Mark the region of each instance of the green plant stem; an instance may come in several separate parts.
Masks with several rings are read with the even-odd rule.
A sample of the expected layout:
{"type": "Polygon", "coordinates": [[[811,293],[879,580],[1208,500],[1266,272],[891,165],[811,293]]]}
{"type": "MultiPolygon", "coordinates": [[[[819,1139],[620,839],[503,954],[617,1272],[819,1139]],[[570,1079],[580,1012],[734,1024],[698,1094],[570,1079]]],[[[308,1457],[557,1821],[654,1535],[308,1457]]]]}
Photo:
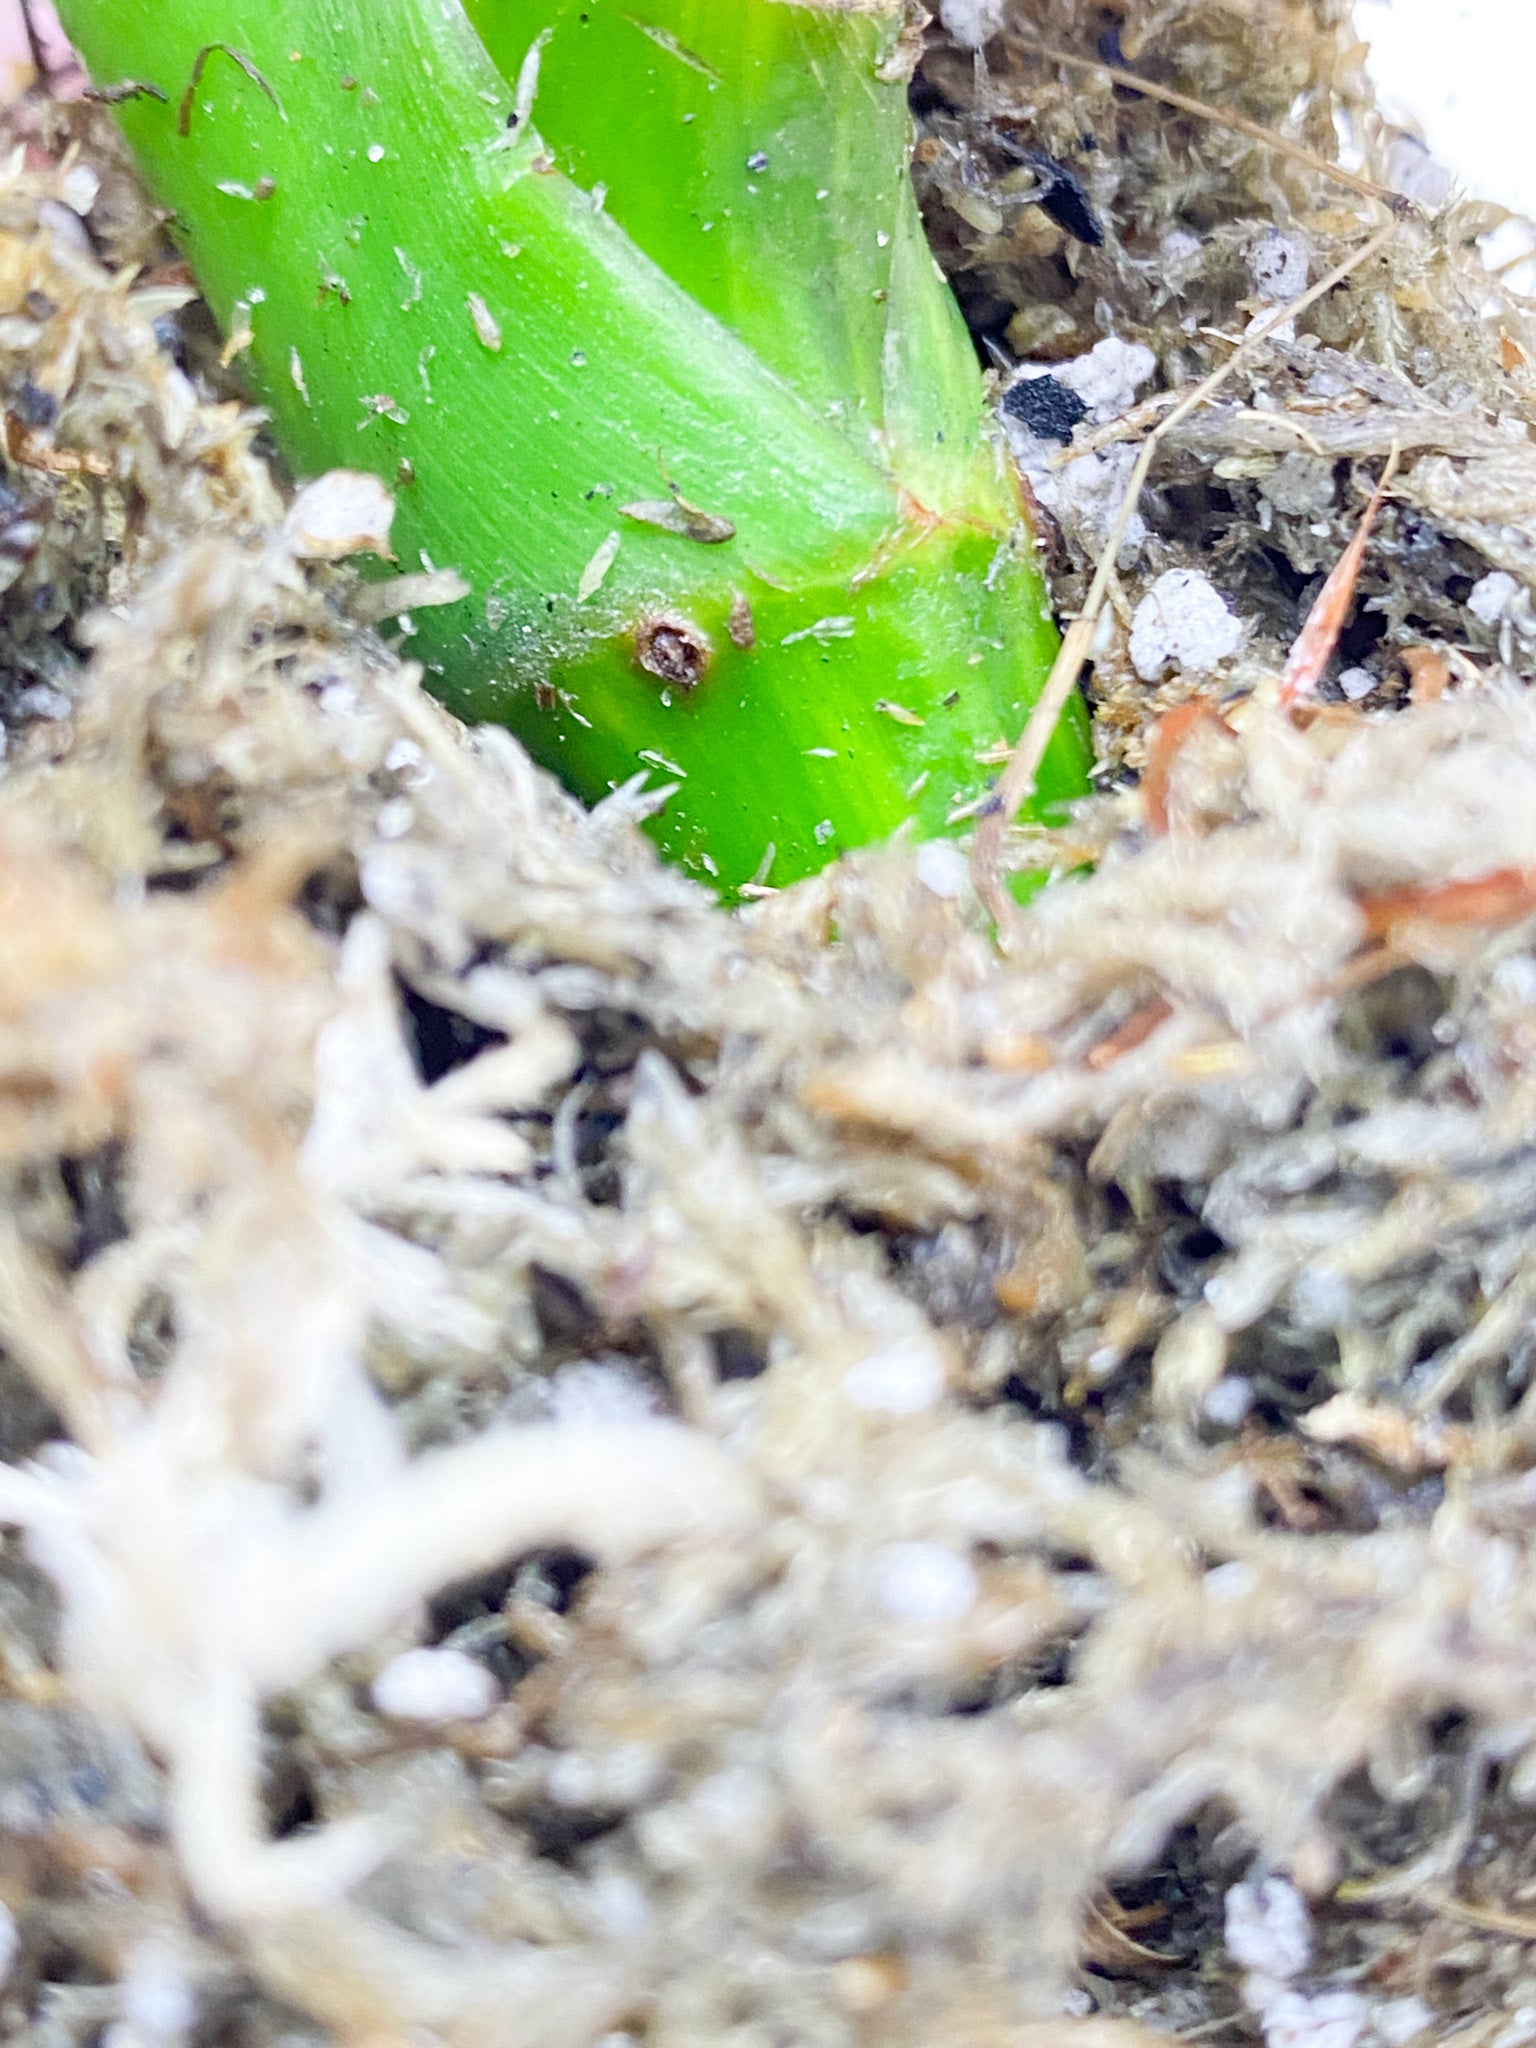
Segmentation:
{"type": "MultiPolygon", "coordinates": [[[[512,724],[536,756],[590,800],[642,771],[678,788],[653,830],[667,852],[725,885],[792,879],[912,818],[923,834],[957,828],[987,796],[997,747],[1016,733],[1049,667],[1055,640],[1007,476],[982,428],[980,381],[956,312],[927,255],[906,175],[907,119],[900,80],[879,77],[896,37],[895,12],[830,13],[782,0],[647,0],[645,7],[475,0],[482,40],[452,0],[65,0],[64,21],[97,78],[143,77],[169,96],[124,107],[123,121],[220,317],[251,334],[247,360],[295,470],[370,466],[398,485],[400,554],[464,572],[472,598],[417,619],[412,648],[455,710],[512,724]],[[532,23],[550,29],[537,112],[551,139],[514,115],[532,23]]],[[[1045,804],[1082,790],[1087,753],[1079,714],[1060,729],[1039,781],[1045,804]]]]}

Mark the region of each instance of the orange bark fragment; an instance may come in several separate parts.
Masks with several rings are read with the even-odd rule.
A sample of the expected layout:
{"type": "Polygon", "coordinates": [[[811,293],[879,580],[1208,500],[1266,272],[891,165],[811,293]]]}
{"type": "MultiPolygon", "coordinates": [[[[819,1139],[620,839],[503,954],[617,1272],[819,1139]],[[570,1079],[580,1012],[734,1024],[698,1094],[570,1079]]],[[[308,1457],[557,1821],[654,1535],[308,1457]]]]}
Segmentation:
{"type": "Polygon", "coordinates": [[[1160,1026],[1173,1014],[1172,1006],[1164,997],[1156,997],[1140,1007],[1118,1027],[1090,1049],[1084,1062],[1091,1071],[1101,1071],[1147,1041],[1160,1026]]]}
{"type": "Polygon", "coordinates": [[[1414,884],[1362,895],[1357,899],[1369,937],[1378,938],[1389,934],[1396,925],[1415,920],[1440,925],[1507,925],[1536,910],[1536,867],[1505,868],[1475,879],[1437,884],[1414,884]]]}
{"type": "Polygon", "coordinates": [[[1452,680],[1452,672],[1442,653],[1428,645],[1405,648],[1400,657],[1409,679],[1411,701],[1416,704],[1431,702],[1442,696],[1452,680]]]}
{"type": "Polygon", "coordinates": [[[100,478],[111,477],[113,467],[104,457],[94,452],[56,447],[29,431],[14,414],[4,415],[4,439],[6,452],[15,463],[21,466],[54,474],[69,475],[85,473],[100,478]]]}
{"type": "Polygon", "coordinates": [[[1397,465],[1397,452],[1394,448],[1352,540],[1324,583],[1291,650],[1281,682],[1280,703],[1291,709],[1315,691],[1336,647],[1353,602],[1356,584],[1369,539],[1397,465]]]}
{"type": "Polygon", "coordinates": [[[1139,785],[1147,827],[1157,836],[1165,836],[1169,828],[1168,797],[1174,762],[1193,732],[1201,725],[1212,722],[1225,726],[1225,722],[1206,699],[1194,698],[1169,710],[1157,723],[1139,785]]]}
{"type": "Polygon", "coordinates": [[[1044,1072],[1053,1065],[1055,1056],[1049,1043],[1038,1035],[1030,1032],[1002,1032],[989,1037],[981,1047],[982,1058],[989,1067],[1003,1071],[1044,1072]]]}

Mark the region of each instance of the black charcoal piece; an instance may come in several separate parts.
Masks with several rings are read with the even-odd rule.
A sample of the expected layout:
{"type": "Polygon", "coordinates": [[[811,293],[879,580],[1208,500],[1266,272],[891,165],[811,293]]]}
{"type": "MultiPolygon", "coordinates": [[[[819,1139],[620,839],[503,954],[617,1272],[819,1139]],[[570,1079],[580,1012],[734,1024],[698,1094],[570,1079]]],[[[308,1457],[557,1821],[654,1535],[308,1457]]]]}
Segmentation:
{"type": "Polygon", "coordinates": [[[1070,441],[1074,427],[1087,416],[1087,409],[1079,395],[1052,375],[1046,375],[1019,380],[1009,388],[1002,401],[1002,409],[1008,415],[1021,421],[1036,435],[1063,443],[1070,441]]]}

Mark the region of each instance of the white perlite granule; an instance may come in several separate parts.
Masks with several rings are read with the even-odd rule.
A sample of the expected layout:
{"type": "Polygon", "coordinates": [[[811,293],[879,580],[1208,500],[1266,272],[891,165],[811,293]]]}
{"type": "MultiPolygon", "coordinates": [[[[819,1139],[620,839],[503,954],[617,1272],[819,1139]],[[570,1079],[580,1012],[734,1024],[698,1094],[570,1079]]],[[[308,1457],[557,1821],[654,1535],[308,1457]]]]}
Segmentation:
{"type": "Polygon", "coordinates": [[[1434,2023],[1435,2014],[1423,1999],[1413,1994],[1377,2004],[1372,2010],[1371,2018],[1374,2033],[1391,2048],[1407,2048],[1407,2044],[1423,2033],[1434,2023]]]}
{"type": "Polygon", "coordinates": [[[943,1393],[946,1379],[944,1362],[932,1342],[919,1333],[899,1338],[856,1362],[843,1377],[844,1392],[854,1406],[869,1411],[901,1415],[916,1414],[934,1405],[943,1393]]]}
{"type": "Polygon", "coordinates": [[[914,858],[918,879],[934,894],[949,901],[962,897],[969,885],[969,865],[959,849],[950,841],[933,840],[918,847],[914,858]]]}
{"type": "Polygon", "coordinates": [[[1230,1955],[1244,1968],[1276,1980],[1290,1979],[1306,1969],[1312,1954],[1311,1915],[1305,1899],[1295,1886],[1280,1876],[1237,1884],[1226,1892],[1224,1904],[1225,1941],[1230,1955]]]}
{"type": "Polygon", "coordinates": [[[452,1648],[417,1647],[394,1657],[377,1675],[370,1690],[375,1708],[391,1719],[431,1723],[444,1723],[482,1718],[496,1703],[499,1691],[490,1670],[470,1656],[452,1648]]]}
{"type": "Polygon", "coordinates": [[[1239,649],[1243,635],[1242,626],[1213,585],[1196,571],[1173,568],[1158,578],[1136,609],[1130,639],[1131,661],[1142,681],[1155,681],[1171,666],[1196,675],[1208,674],[1239,649]]]}
{"type": "Polygon", "coordinates": [[[1467,599],[1467,609],[1484,624],[1498,624],[1510,611],[1522,590],[1516,579],[1505,571],[1496,570],[1490,572],[1477,581],[1467,599]]]}
{"type": "Polygon", "coordinates": [[[1370,2024],[1371,2009],[1367,2001],[1356,1993],[1339,1990],[1307,1994],[1296,1991],[1284,1991],[1263,2009],[1261,2018],[1266,2048],[1354,2048],[1370,2024]]]}
{"type": "MultiPolygon", "coordinates": [[[[1080,456],[1065,465],[1055,482],[1054,507],[1063,524],[1096,560],[1114,532],[1137,459],[1137,451],[1127,444],[1080,456]]],[[[1134,511],[1127,521],[1116,556],[1121,569],[1133,566],[1148,532],[1140,511],[1134,511]]]]}
{"type": "Polygon", "coordinates": [[[1140,343],[1130,343],[1112,335],[1101,340],[1087,353],[1052,370],[1056,380],[1076,393],[1096,422],[1113,418],[1133,405],[1138,390],[1156,371],[1156,358],[1151,349],[1140,343]]]}
{"type": "Polygon", "coordinates": [[[1205,1396],[1203,1411],[1207,1418],[1221,1427],[1236,1428],[1243,1420],[1253,1405],[1255,1391],[1252,1382],[1244,1376],[1227,1374],[1205,1396]]]}
{"type": "Polygon", "coordinates": [[[882,1607],[897,1619],[914,1622],[956,1622],[968,1613],[975,1601],[977,1584],[973,1567],[955,1551],[931,1542],[906,1542],[886,1546],[876,1559],[876,1587],[882,1607]]]}
{"type": "MultiPolygon", "coordinates": [[[[1066,534],[1096,559],[1115,526],[1137,457],[1136,448],[1126,443],[1078,456],[1058,469],[1059,442],[1034,431],[1024,419],[1003,409],[1000,419],[1011,449],[1040,506],[1055,516],[1066,534]]],[[[1083,402],[1090,424],[1103,424],[1133,406],[1137,391],[1156,371],[1156,358],[1148,347],[1109,336],[1079,358],[1058,366],[1024,366],[1021,376],[1049,375],[1083,402]]],[[[1133,567],[1148,531],[1139,511],[1132,510],[1116,552],[1121,569],[1133,567]]]]}
{"type": "Polygon", "coordinates": [[[977,49],[1001,30],[1004,16],[1004,0],[944,0],[939,10],[943,27],[962,48],[977,49]]]}
{"type": "Polygon", "coordinates": [[[144,1944],[131,1955],[121,1982],[121,2016],[101,2036],[101,2048],[184,2048],[197,2019],[197,1998],[180,1958],[165,1945],[153,1942],[144,1944]]]}
{"type": "Polygon", "coordinates": [[[1248,253],[1249,272],[1255,296],[1269,304],[1283,304],[1301,296],[1310,280],[1311,250],[1309,243],[1299,235],[1271,228],[1258,238],[1248,253]]]}
{"type": "Polygon", "coordinates": [[[551,1416],[556,1423],[575,1427],[612,1425],[645,1420],[657,1412],[657,1398],[655,1390],[639,1372],[626,1364],[587,1360],[562,1367],[553,1377],[550,1392],[551,1416]]]}

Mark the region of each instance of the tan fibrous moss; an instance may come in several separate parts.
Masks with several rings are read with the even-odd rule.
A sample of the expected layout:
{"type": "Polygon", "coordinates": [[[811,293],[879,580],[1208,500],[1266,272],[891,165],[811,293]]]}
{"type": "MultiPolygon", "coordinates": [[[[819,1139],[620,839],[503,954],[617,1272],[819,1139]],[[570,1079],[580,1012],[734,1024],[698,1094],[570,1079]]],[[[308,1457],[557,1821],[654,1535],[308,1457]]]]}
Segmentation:
{"type": "MultiPolygon", "coordinates": [[[[1137,676],[1120,608],[1096,657],[1108,793],[1012,853],[1081,872],[1033,903],[1008,954],[992,944],[956,849],[870,852],[732,918],[648,854],[631,791],[584,815],[500,732],[465,733],[424,697],[377,589],[319,561],[242,408],[214,384],[152,214],[135,210],[89,119],[54,114],[0,191],[0,394],[51,389],[56,415],[24,425],[80,467],[8,470],[37,530],[0,613],[3,664],[68,701],[3,699],[11,756],[0,790],[0,1507],[19,1530],[0,1560],[0,1899],[19,1939],[0,2022],[18,2041],[88,2040],[128,2012],[182,2012],[231,2041],[732,2044],[1109,2048],[1259,2020],[1261,1995],[1226,1936],[1268,1884],[1307,1937],[1273,2022],[1492,2044],[1533,1997],[1521,1920],[1530,1886],[1532,1106],[1536,791],[1523,472],[1520,308],[1468,324],[1467,216],[1408,223],[1381,264],[1244,367],[1235,404],[1195,415],[1162,452],[1119,598],[1129,617],[1166,568],[1199,564],[1245,617],[1245,649],[1215,678],[1137,676]],[[1364,710],[1335,687],[1298,723],[1266,701],[1280,657],[1394,441],[1405,465],[1365,574],[1386,624],[1364,710]],[[469,1722],[391,1719],[372,1682],[420,1642],[482,1661],[496,1703],[469,1722]],[[1389,682],[1415,635],[1444,647],[1439,694],[1389,682]],[[1188,539],[1221,496],[1221,545],[1188,539]]],[[[1280,227],[1328,255],[1360,231],[1361,209],[1251,144],[1032,67],[1020,10],[985,59],[989,91],[1033,98],[1029,143],[1057,156],[1096,134],[1085,186],[1108,231],[1098,250],[956,224],[929,193],[940,250],[1013,310],[1054,309],[1063,363],[1115,333],[1153,351],[1149,396],[1199,374],[1250,314],[1252,241],[1280,227]],[[1189,268],[1154,275],[1138,236],[1201,223],[1189,268]]],[[[1299,90],[1354,92],[1337,15],[1255,7],[1125,11],[1120,55],[1276,121],[1299,90]]],[[[990,161],[975,58],[933,45],[945,163],[990,161]]],[[[1063,606],[1092,562],[1083,528],[1061,527],[1051,557],[1063,606]]],[[[1092,50],[1103,11],[1052,9],[1050,33],[1092,50]]],[[[1321,96],[1296,131],[1327,141],[1321,96]]]]}

